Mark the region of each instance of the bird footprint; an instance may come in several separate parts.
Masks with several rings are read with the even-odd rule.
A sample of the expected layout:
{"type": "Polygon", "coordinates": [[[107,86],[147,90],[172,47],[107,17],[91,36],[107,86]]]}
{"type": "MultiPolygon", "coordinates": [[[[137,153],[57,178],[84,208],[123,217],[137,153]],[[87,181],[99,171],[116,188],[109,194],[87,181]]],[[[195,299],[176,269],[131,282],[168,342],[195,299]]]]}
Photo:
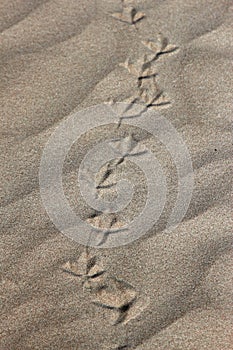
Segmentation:
{"type": "Polygon", "coordinates": [[[92,302],[96,305],[101,307],[107,309],[114,311],[117,313],[114,323],[115,324],[121,323],[126,321],[128,313],[131,307],[137,299],[137,294],[134,288],[129,284],[124,281],[111,277],[109,280],[108,286],[99,291],[96,295],[96,298],[92,302]]]}
{"type": "Polygon", "coordinates": [[[109,143],[112,148],[116,149],[117,152],[124,158],[132,156],[144,154],[146,151],[145,147],[139,145],[138,143],[139,142],[135,140],[132,133],[131,133],[125,137],[125,138],[113,140],[110,142],[109,143]]]}
{"type": "Polygon", "coordinates": [[[143,12],[139,12],[132,6],[123,6],[122,10],[121,12],[113,13],[112,16],[113,17],[118,20],[131,24],[131,25],[136,23],[146,16],[145,15],[143,12]]]}
{"type": "Polygon", "coordinates": [[[89,219],[87,220],[91,225],[95,227],[95,232],[100,235],[100,239],[97,245],[100,246],[106,242],[110,235],[124,231],[127,231],[127,228],[122,227],[125,225],[121,222],[118,222],[115,216],[114,215],[109,217],[104,215],[99,215],[101,216],[97,216],[93,219],[89,219]],[[103,227],[103,221],[105,225],[103,227]]]}
{"type": "Polygon", "coordinates": [[[79,277],[82,281],[83,289],[98,289],[102,287],[104,285],[102,276],[104,275],[106,271],[105,270],[102,265],[102,263],[97,261],[97,257],[96,256],[90,257],[88,253],[86,251],[81,254],[81,255],[77,261],[73,262],[68,261],[68,262],[63,265],[63,271],[70,274],[75,277],[79,277]]]}
{"type": "Polygon", "coordinates": [[[130,74],[134,75],[138,78],[146,77],[150,75],[156,74],[156,72],[153,72],[151,69],[151,65],[155,57],[155,55],[153,54],[144,54],[142,58],[140,58],[134,62],[131,61],[130,58],[126,58],[128,59],[124,62],[119,64],[119,66],[120,66],[127,69],[130,74]]]}
{"type": "Polygon", "coordinates": [[[161,54],[169,53],[174,51],[178,49],[177,46],[170,44],[169,43],[168,38],[164,37],[160,32],[157,38],[157,39],[148,40],[142,41],[142,44],[145,46],[156,55],[156,57],[161,54]]]}
{"type": "Polygon", "coordinates": [[[164,95],[163,91],[160,89],[154,77],[147,79],[141,79],[139,83],[139,102],[144,103],[147,107],[165,105],[170,104],[170,100],[169,102],[164,95]]]}

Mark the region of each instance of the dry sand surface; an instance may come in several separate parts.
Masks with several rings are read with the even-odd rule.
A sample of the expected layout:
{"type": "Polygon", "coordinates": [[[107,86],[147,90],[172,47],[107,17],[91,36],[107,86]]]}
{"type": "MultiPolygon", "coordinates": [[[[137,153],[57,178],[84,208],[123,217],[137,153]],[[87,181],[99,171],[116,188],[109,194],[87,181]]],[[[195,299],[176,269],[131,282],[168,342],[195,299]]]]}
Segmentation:
{"type": "MultiPolygon", "coordinates": [[[[233,8],[231,0],[127,0],[123,3],[118,0],[0,0],[1,112],[1,151],[0,155],[1,173],[1,270],[0,291],[1,301],[0,350],[54,349],[101,350],[133,349],[144,350],[233,350],[232,259],[232,228],[230,198],[232,171],[231,167],[232,145],[231,127],[232,107],[233,8]],[[41,200],[39,186],[39,166],[44,147],[56,126],[74,112],[112,100],[116,102],[125,101],[140,92],[131,62],[139,60],[139,69],[145,54],[154,54],[142,42],[152,38],[159,45],[159,38],[168,38],[170,50],[162,46],[147,75],[156,73],[155,78],[142,79],[142,84],[146,83],[144,98],[150,100],[156,85],[161,94],[154,108],[169,120],[181,135],[189,149],[193,164],[195,183],[192,199],[185,217],[175,230],[168,234],[164,232],[168,215],[173,206],[177,191],[177,173],[171,158],[164,148],[148,133],[134,130],[137,143],[153,148],[167,176],[168,194],[164,212],[159,220],[147,234],[130,244],[110,249],[86,248],[59,232],[48,216],[41,200]],[[131,5],[138,11],[132,17],[136,24],[122,21],[111,15],[120,12],[124,6],[123,18],[130,19],[128,9],[131,5]],[[119,63],[129,62],[129,71],[119,63]]],[[[64,165],[64,189],[73,209],[86,220],[100,226],[115,225],[139,212],[145,203],[146,197],[145,179],[133,162],[124,161],[108,177],[105,182],[117,180],[124,171],[135,184],[135,193],[132,202],[123,214],[119,213],[114,218],[102,217],[84,203],[80,195],[75,175],[85,154],[99,140],[116,137],[126,137],[131,129],[122,123],[117,130],[109,126],[92,130],[81,138],[72,148],[64,165]]],[[[102,197],[114,194],[107,187],[100,192],[102,197]]]]}

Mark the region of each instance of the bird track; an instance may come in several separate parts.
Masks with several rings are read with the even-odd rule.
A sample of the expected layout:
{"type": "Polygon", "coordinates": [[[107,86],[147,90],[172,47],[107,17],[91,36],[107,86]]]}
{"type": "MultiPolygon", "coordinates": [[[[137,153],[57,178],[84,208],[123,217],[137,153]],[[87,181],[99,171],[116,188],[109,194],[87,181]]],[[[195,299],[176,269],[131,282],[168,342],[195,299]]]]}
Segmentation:
{"type": "MultiPolygon", "coordinates": [[[[137,317],[148,304],[143,300],[142,302],[138,293],[134,287],[125,281],[110,275],[97,256],[91,256],[87,250],[80,255],[77,261],[65,263],[62,268],[64,272],[69,274],[75,278],[79,279],[83,287],[83,291],[90,293],[90,299],[92,304],[107,310],[116,315],[113,324],[127,323],[133,318],[137,317]]],[[[124,63],[120,63],[120,66],[127,70],[135,79],[136,93],[123,102],[127,102],[127,107],[121,112],[117,126],[118,129],[124,119],[141,117],[150,108],[155,108],[169,106],[171,103],[163,91],[158,85],[156,78],[158,74],[155,68],[155,64],[160,57],[177,51],[178,47],[169,43],[168,39],[159,33],[156,39],[150,39],[140,40],[147,51],[142,56],[135,60],[128,58],[124,63]],[[141,111],[135,113],[134,108],[135,104],[142,105],[141,111]]],[[[105,185],[105,182],[116,168],[119,165],[128,157],[143,154],[143,150],[133,138],[133,134],[130,134],[123,139],[119,139],[111,141],[111,146],[116,148],[121,151],[122,155],[113,165],[108,164],[106,169],[102,177],[98,183],[95,189],[102,190],[115,186],[115,183],[105,185]]],[[[139,11],[131,4],[127,4],[127,0],[121,0],[121,11],[111,14],[113,18],[133,26],[138,30],[135,25],[145,17],[145,13],[139,11]]],[[[96,228],[96,232],[102,232],[102,237],[98,245],[100,245],[108,239],[109,234],[123,230],[116,221],[116,218],[111,218],[108,226],[103,229],[96,228]]],[[[99,228],[101,225],[101,216],[95,215],[88,221],[94,220],[99,228]]],[[[117,102],[112,100],[108,102],[113,110],[117,102]]],[[[114,349],[125,349],[129,345],[122,345],[114,349]]]]}

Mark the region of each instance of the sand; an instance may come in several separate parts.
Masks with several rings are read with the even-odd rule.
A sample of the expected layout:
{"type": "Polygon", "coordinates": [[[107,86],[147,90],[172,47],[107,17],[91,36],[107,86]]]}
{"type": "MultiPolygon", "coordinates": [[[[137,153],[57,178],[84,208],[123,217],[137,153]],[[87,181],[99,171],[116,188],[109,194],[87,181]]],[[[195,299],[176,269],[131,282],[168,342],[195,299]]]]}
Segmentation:
{"type": "MultiPolygon", "coordinates": [[[[0,3],[1,111],[1,199],[1,276],[0,287],[1,303],[0,350],[52,349],[107,350],[122,349],[157,350],[228,350],[232,348],[232,269],[231,170],[232,141],[231,128],[233,86],[231,77],[233,52],[232,3],[228,0],[161,0],[155,1],[125,0],[126,6],[134,6],[144,17],[134,24],[119,21],[111,15],[121,11],[121,1],[110,0],[104,1],[85,0],[53,1],[26,0],[4,1],[0,3]],[[177,174],[170,155],[147,132],[135,131],[138,142],[154,149],[166,172],[169,194],[163,215],[147,234],[130,244],[110,249],[89,248],[87,257],[85,247],[62,234],[51,221],[41,201],[39,185],[39,166],[44,147],[55,128],[70,115],[83,109],[112,100],[116,102],[125,101],[138,91],[135,76],[119,64],[129,59],[134,61],[150,51],[141,42],[158,38],[160,32],[176,50],[161,55],[153,66],[158,86],[166,103],[154,108],[168,119],[180,134],[188,147],[192,159],[195,182],[191,203],[183,221],[169,235],[164,231],[168,214],[173,206],[177,190],[177,174]],[[94,257],[93,270],[85,271],[85,265],[90,257],[94,257]],[[92,281],[93,271],[100,273],[100,277],[92,281]],[[74,268],[79,276],[71,275],[74,268]],[[104,282],[106,289],[98,289],[104,282]]],[[[85,219],[96,224],[109,223],[109,218],[93,217],[93,210],[82,201],[76,182],[76,172],[84,155],[98,141],[110,137],[125,137],[130,129],[123,125],[115,132],[111,126],[93,130],[74,145],[64,166],[64,187],[73,209],[85,219]]],[[[146,201],[146,186],[142,174],[133,164],[122,164],[108,180],[112,182],[125,171],[136,185],[132,203],[123,215],[116,216],[116,225],[140,211],[146,201]]],[[[102,194],[111,196],[111,191],[103,190],[102,194]]]]}

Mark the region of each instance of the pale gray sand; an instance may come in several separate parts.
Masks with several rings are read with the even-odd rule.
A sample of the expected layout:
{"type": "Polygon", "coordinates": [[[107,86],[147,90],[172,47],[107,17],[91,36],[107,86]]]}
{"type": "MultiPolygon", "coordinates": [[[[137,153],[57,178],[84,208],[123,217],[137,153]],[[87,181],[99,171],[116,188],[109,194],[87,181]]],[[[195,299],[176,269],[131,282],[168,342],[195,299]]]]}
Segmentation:
{"type": "MultiPolygon", "coordinates": [[[[2,77],[1,82],[1,173],[2,177],[1,212],[1,290],[2,304],[0,349],[86,349],[127,349],[185,349],[189,350],[206,349],[227,350],[231,348],[232,311],[232,274],[230,265],[232,224],[230,213],[231,171],[231,139],[230,124],[232,113],[232,81],[231,77],[233,50],[231,1],[200,0],[130,1],[147,15],[134,27],[113,19],[111,14],[120,10],[120,1],[22,1],[1,3],[1,41],[0,48],[2,77]],[[40,161],[44,146],[55,127],[71,113],[111,99],[122,101],[136,91],[135,78],[119,65],[127,59],[141,57],[146,51],[140,40],[156,37],[161,31],[171,42],[178,47],[177,51],[160,57],[155,66],[158,84],[172,103],[166,108],[159,109],[181,134],[189,149],[192,158],[195,178],[195,187],[190,207],[183,222],[169,235],[164,233],[167,215],[173,204],[176,191],[176,171],[168,155],[156,141],[143,132],[137,132],[138,140],[155,149],[168,177],[169,198],[164,215],[147,235],[127,246],[110,249],[91,249],[90,254],[97,257],[107,274],[106,282],[111,288],[114,277],[129,284],[136,299],[119,324],[114,325],[119,311],[93,305],[94,295],[83,287],[81,279],[65,273],[61,267],[70,260],[78,260],[85,248],[62,235],[49,219],[40,199],[38,175],[40,161]]],[[[110,127],[90,133],[74,146],[64,167],[64,187],[73,207],[87,220],[94,212],[85,205],[78,195],[75,174],[82,157],[95,142],[115,135],[110,127]]],[[[126,213],[129,217],[139,209],[145,199],[144,182],[126,213]]],[[[114,295],[116,303],[122,293],[117,286],[114,295]]],[[[123,127],[119,131],[120,137],[128,131],[123,127]]]]}

